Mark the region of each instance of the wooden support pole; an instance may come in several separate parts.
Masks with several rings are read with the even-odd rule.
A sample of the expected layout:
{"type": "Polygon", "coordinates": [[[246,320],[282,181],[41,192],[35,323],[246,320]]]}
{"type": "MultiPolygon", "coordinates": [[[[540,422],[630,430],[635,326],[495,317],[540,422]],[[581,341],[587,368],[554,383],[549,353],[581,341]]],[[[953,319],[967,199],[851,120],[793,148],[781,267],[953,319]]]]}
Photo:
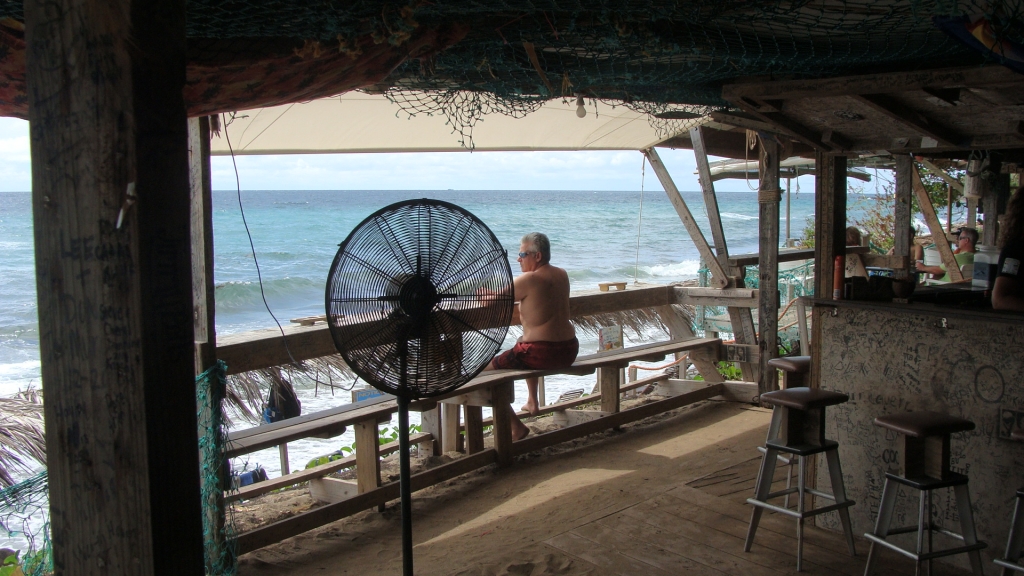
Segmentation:
{"type": "Polygon", "coordinates": [[[706,211],[708,215],[718,261],[723,269],[728,269],[729,264],[728,260],[729,256],[726,239],[720,213],[704,142],[704,127],[698,126],[690,130],[690,135],[693,146],[699,180],[704,198],[706,211]]]}
{"type": "MultiPolygon", "coordinates": [[[[847,160],[845,156],[835,156],[819,153],[816,156],[817,173],[815,179],[815,297],[820,298],[831,298],[833,293],[833,276],[834,260],[837,255],[845,255],[847,160]]],[[[820,388],[821,328],[819,307],[815,307],[812,312],[810,356],[812,360],[809,382],[809,388],[820,388]]]]}
{"type": "MultiPolygon", "coordinates": [[[[911,181],[913,158],[908,155],[896,155],[895,160],[895,199],[894,218],[895,234],[894,239],[895,243],[894,250],[895,255],[909,258],[911,245],[912,187],[911,181]]],[[[908,277],[908,269],[897,269],[895,273],[897,278],[904,279],[908,277]]],[[[911,268],[916,270],[914,263],[910,263],[911,268]]]]}
{"type": "MultiPolygon", "coordinates": [[[[473,454],[484,450],[482,406],[464,405],[463,408],[465,416],[465,432],[466,454],[473,454]]],[[[501,410],[500,404],[494,411],[501,410]]]]}
{"type": "Polygon", "coordinates": [[[620,410],[619,378],[620,370],[620,366],[604,366],[597,369],[598,386],[601,396],[601,409],[603,412],[614,413],[620,410]]]}
{"type": "Polygon", "coordinates": [[[728,279],[724,270],[711,249],[697,223],[658,154],[652,147],[643,151],[665,190],[668,197],[684,225],[698,251],[711,272],[711,284],[722,289],[728,285],[728,279]]]}
{"type": "Polygon", "coordinates": [[[815,294],[816,298],[831,298],[833,293],[833,269],[835,257],[839,255],[845,255],[846,201],[846,182],[847,164],[845,156],[834,156],[818,152],[816,156],[817,173],[815,179],[815,294]]]}
{"type": "Polygon", "coordinates": [[[379,435],[378,423],[376,417],[353,424],[353,428],[355,439],[357,483],[358,493],[364,493],[370,491],[380,486],[379,435]]]}
{"type": "Polygon", "coordinates": [[[1009,174],[999,174],[995,183],[990,183],[983,188],[983,195],[981,200],[984,212],[984,225],[981,236],[978,243],[990,246],[997,245],[999,226],[998,221],[999,199],[1001,194],[1009,195],[1009,174]]]}
{"type": "Polygon", "coordinates": [[[759,394],[778,389],[777,369],[768,365],[768,361],[778,356],[778,315],[779,309],[778,264],[780,212],[781,192],[779,186],[779,172],[781,149],[775,137],[763,138],[759,142],[759,186],[758,191],[759,213],[759,291],[758,340],[760,368],[758,382],[759,394]]]}
{"type": "MultiPolygon", "coordinates": [[[[216,358],[214,279],[213,267],[214,261],[212,215],[212,192],[210,162],[210,126],[208,117],[188,119],[189,178],[191,223],[193,319],[195,351],[195,373],[199,375],[214,365],[216,358]]],[[[227,552],[227,536],[225,532],[225,511],[221,473],[224,458],[219,447],[211,452],[201,453],[200,482],[204,497],[202,502],[205,540],[204,545],[207,574],[223,571],[222,561],[231,557],[227,552]]],[[[226,391],[217,378],[211,378],[207,396],[197,396],[197,407],[199,434],[208,433],[223,420],[213,418],[221,408],[226,391]]]]}
{"type": "Polygon", "coordinates": [[[958,282],[964,279],[953,254],[937,216],[934,207],[922,182],[916,166],[912,162],[911,167],[912,171],[911,182],[913,190],[939,253],[944,267],[951,282],[958,282]]]}
{"type": "MultiPolygon", "coordinates": [[[[513,410],[507,403],[499,402],[492,406],[493,424],[492,430],[494,441],[494,448],[497,454],[497,463],[499,467],[511,466],[513,459],[512,422],[513,410]]],[[[493,394],[495,398],[509,398],[513,396],[513,381],[507,380],[498,383],[493,386],[493,394]]]]}
{"type": "Polygon", "coordinates": [[[129,0],[57,0],[25,4],[26,60],[32,156],[33,217],[42,376],[46,388],[45,419],[54,568],[57,574],[155,574],[200,575],[204,573],[195,387],[189,218],[188,137],[183,90],[185,79],[185,1],[148,3],[129,0]]]}
{"type": "Polygon", "coordinates": [[[423,432],[431,435],[431,440],[429,444],[429,453],[435,456],[440,456],[443,452],[443,440],[442,417],[443,404],[439,404],[431,410],[425,411],[421,413],[421,428],[423,432]]]}
{"type": "Polygon", "coordinates": [[[460,432],[460,416],[461,406],[457,404],[441,403],[441,409],[443,434],[442,439],[442,446],[443,452],[450,452],[454,451],[461,452],[464,450],[462,441],[463,437],[460,432]]]}

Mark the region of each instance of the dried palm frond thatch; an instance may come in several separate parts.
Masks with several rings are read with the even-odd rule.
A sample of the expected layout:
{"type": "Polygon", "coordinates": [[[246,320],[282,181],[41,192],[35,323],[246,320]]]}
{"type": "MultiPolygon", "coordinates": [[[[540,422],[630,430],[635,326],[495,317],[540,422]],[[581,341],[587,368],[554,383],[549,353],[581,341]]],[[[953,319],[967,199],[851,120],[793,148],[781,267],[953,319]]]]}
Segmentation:
{"type": "Polygon", "coordinates": [[[658,329],[668,334],[670,325],[678,319],[692,326],[693,308],[679,305],[651,308],[644,308],[572,318],[572,322],[579,332],[593,336],[598,334],[602,326],[615,325],[622,326],[624,337],[628,331],[633,332],[634,339],[641,340],[646,338],[649,331],[653,329],[658,329]],[[676,318],[670,318],[663,315],[672,313],[676,318]]]}
{"type": "Polygon", "coordinates": [[[45,464],[46,457],[42,402],[37,391],[30,388],[11,397],[0,398],[0,486],[9,487],[15,483],[14,475],[15,471],[31,472],[40,464],[45,464]]]}
{"type": "MultiPolygon", "coordinates": [[[[226,401],[232,416],[253,424],[260,424],[262,413],[269,392],[274,385],[287,389],[292,388],[293,383],[305,380],[317,387],[324,386],[333,391],[335,387],[347,389],[341,382],[352,378],[352,374],[339,353],[300,362],[296,365],[284,365],[249,371],[228,376],[227,380],[226,401]]],[[[225,418],[230,424],[230,418],[226,414],[225,418]]]]}

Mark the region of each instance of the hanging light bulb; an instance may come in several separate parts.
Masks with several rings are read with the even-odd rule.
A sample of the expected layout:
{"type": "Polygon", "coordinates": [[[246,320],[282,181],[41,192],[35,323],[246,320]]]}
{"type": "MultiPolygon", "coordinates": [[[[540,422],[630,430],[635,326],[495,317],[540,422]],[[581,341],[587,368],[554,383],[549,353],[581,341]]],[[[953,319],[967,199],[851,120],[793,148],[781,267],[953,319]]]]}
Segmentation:
{"type": "Polygon", "coordinates": [[[580,94],[577,98],[576,103],[577,104],[576,115],[579,118],[584,118],[586,115],[586,110],[583,97],[580,94]]]}

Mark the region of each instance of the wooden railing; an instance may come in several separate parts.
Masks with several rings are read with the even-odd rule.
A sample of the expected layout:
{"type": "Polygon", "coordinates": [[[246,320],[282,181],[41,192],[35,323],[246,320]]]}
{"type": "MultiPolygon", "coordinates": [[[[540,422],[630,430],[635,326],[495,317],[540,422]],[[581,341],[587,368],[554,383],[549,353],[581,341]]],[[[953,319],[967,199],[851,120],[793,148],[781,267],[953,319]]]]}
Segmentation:
{"type": "MultiPolygon", "coordinates": [[[[579,357],[571,368],[560,370],[509,370],[485,372],[450,394],[413,403],[411,409],[420,412],[422,433],[413,435],[410,441],[436,454],[459,447],[455,440],[463,437],[466,457],[413,476],[413,491],[490,464],[511,465],[515,456],[713,397],[746,400],[756,394],[756,383],[721,383],[712,362],[729,354],[719,339],[696,339],[686,322],[671,322],[672,304],[755,305],[757,290],[743,289],[726,290],[659,286],[620,291],[580,295],[570,299],[573,317],[657,307],[674,332],[671,340],[579,357]],[[545,413],[561,413],[566,427],[512,442],[510,411],[506,408],[511,400],[514,380],[560,373],[584,374],[597,372],[597,385],[592,396],[542,408],[545,413]],[[673,387],[672,397],[628,410],[619,410],[622,392],[650,384],[666,385],[669,378],[663,374],[631,383],[622,382],[623,367],[636,360],[659,360],[670,354],[690,351],[696,365],[705,369],[708,382],[673,387]],[[493,425],[494,448],[484,450],[484,425],[493,425]],[[484,406],[494,407],[492,418],[485,421],[481,414],[484,406]],[[601,409],[579,410],[590,403],[601,409]]],[[[303,438],[337,436],[352,426],[355,431],[355,454],[330,463],[259,483],[225,494],[227,501],[248,498],[282,487],[308,481],[322,493],[342,494],[337,500],[317,509],[238,536],[238,553],[244,553],[398,498],[398,484],[380,484],[380,457],[397,450],[397,443],[378,445],[378,424],[390,420],[398,405],[393,399],[379,398],[230,434],[225,456],[232,457],[303,438]],[[325,478],[331,473],[355,466],[356,481],[325,478]]],[[[260,331],[222,338],[217,348],[218,357],[228,364],[230,374],[289,362],[289,355],[299,361],[336,353],[329,331],[323,322],[285,328],[288,350],[283,347],[280,331],[260,331]]]]}

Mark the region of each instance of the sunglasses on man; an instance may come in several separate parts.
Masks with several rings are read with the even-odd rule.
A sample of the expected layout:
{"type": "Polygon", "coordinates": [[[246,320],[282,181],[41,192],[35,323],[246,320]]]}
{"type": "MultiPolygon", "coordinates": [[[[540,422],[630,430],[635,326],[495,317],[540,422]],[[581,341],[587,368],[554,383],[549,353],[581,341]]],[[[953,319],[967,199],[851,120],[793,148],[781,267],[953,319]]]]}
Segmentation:
{"type": "Polygon", "coordinates": [[[530,255],[533,254],[537,253],[535,252],[519,252],[518,255],[519,258],[525,258],[530,255]]]}

